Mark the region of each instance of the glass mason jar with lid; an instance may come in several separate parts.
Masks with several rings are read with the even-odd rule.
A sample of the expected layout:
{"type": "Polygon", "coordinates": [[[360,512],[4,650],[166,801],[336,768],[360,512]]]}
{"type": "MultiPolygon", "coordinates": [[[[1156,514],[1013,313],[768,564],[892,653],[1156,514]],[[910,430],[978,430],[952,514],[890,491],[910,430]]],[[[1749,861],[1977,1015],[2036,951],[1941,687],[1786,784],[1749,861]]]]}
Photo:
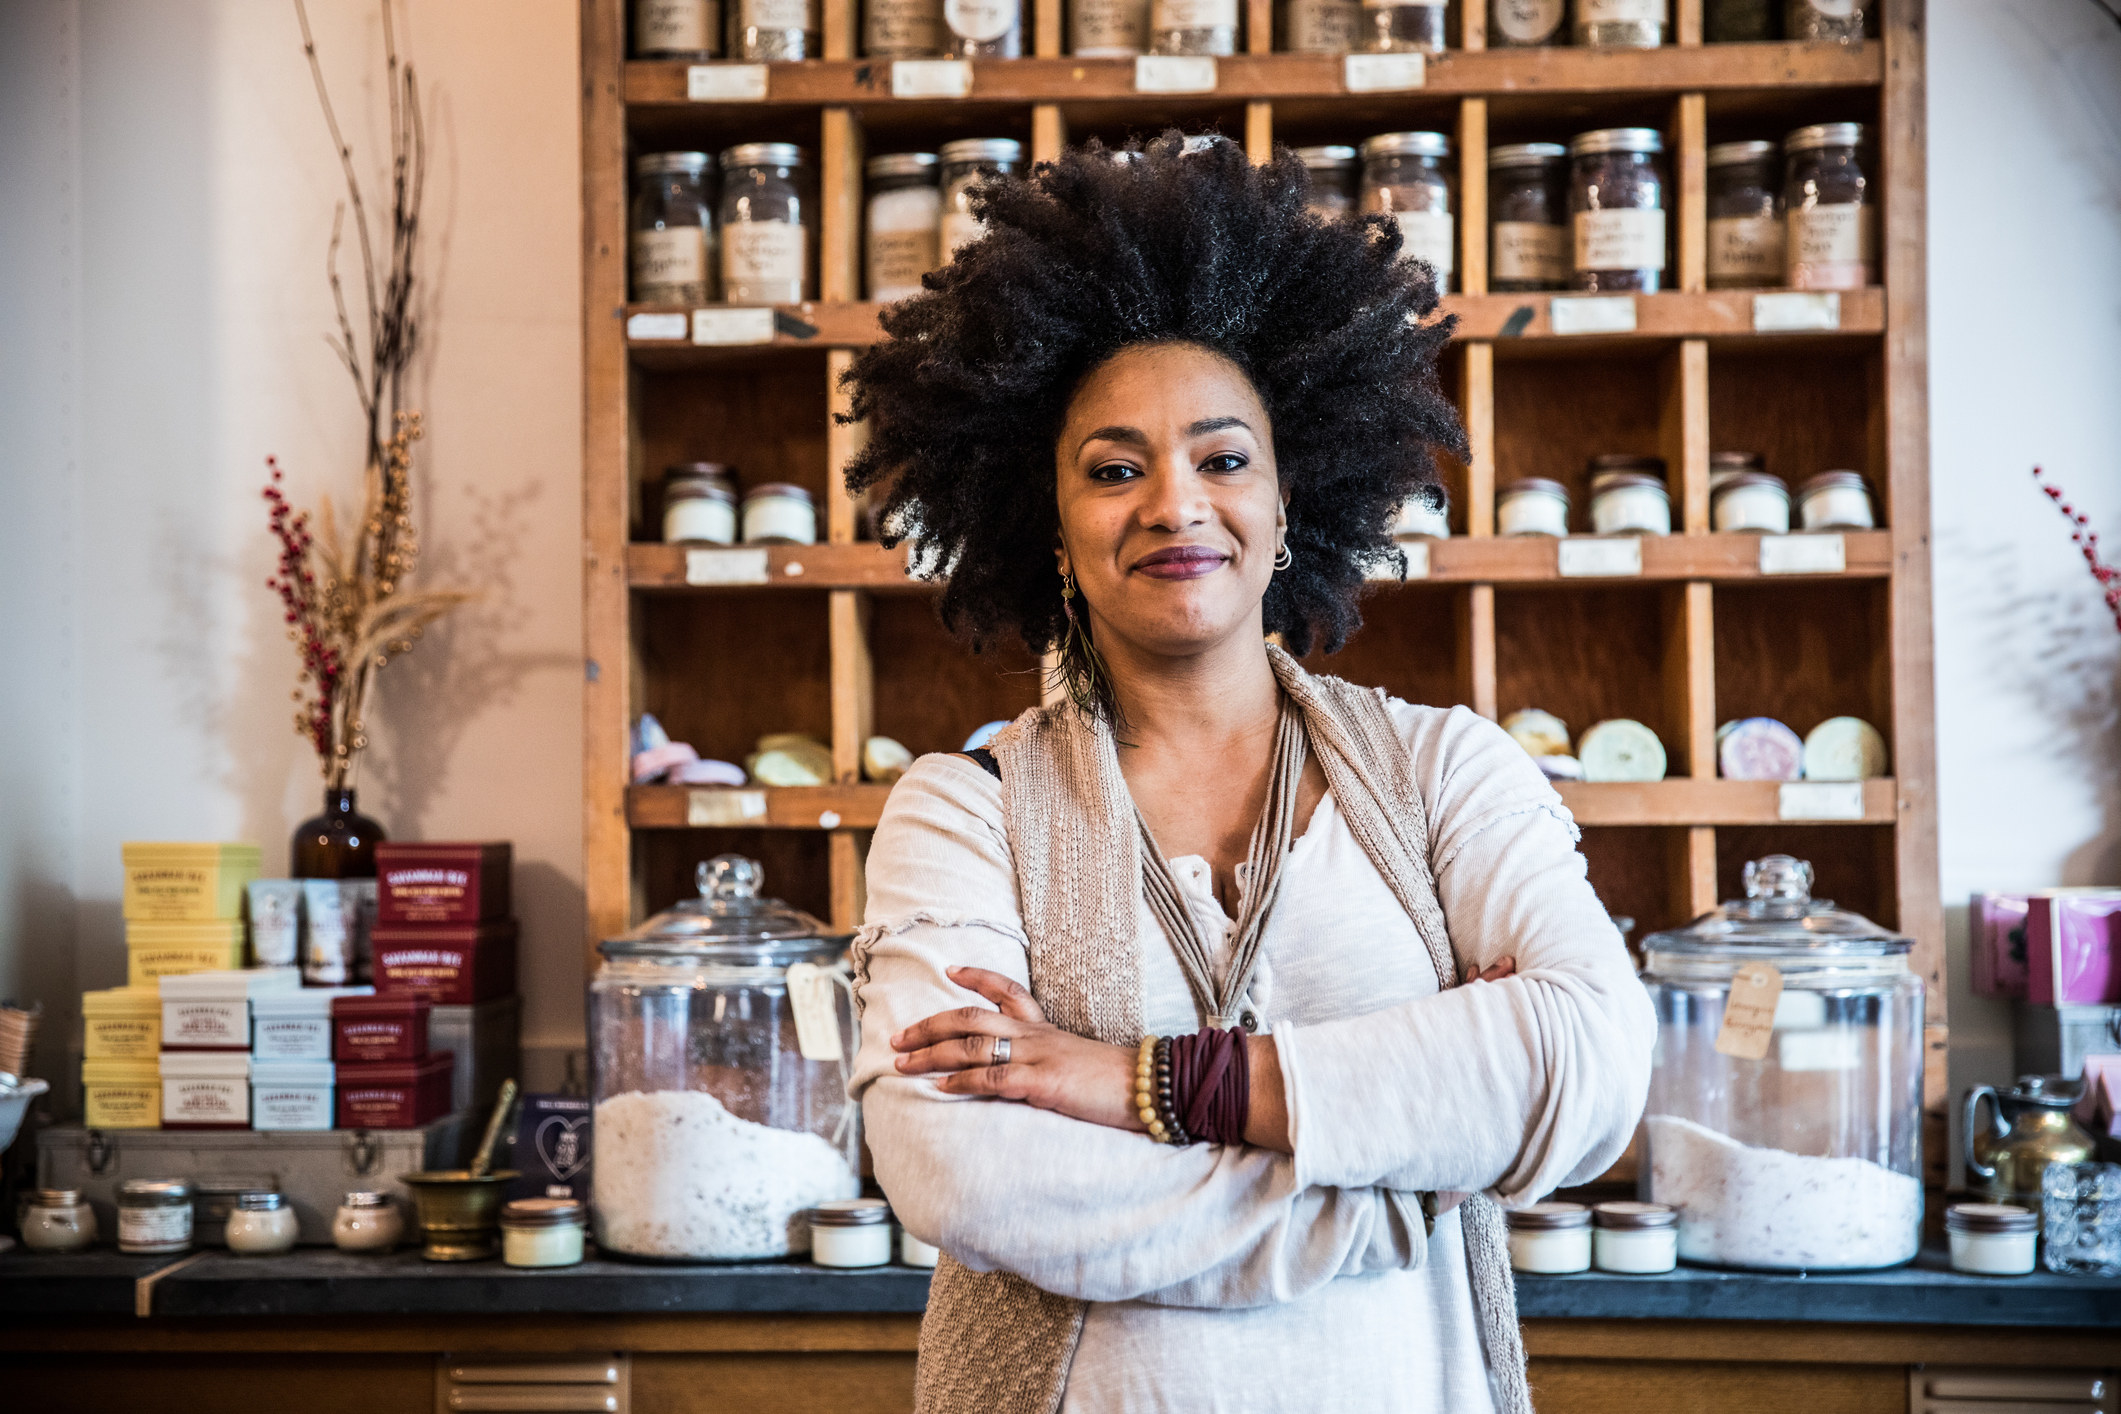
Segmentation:
{"type": "Polygon", "coordinates": [[[1491,47],[1530,47],[1565,43],[1566,0],[1490,0],[1488,42],[1491,47]]]}
{"type": "Polygon", "coordinates": [[[1200,55],[1229,56],[1238,52],[1241,14],[1239,0],[1151,0],[1150,33],[1151,53],[1162,55],[1200,55]]]}
{"type": "Polygon", "coordinates": [[[1068,7],[1069,53],[1079,57],[1130,57],[1148,52],[1150,0],[1077,0],[1068,7]]]}
{"type": "Polygon", "coordinates": [[[1361,151],[1364,166],[1360,202],[1361,211],[1390,214],[1403,234],[1403,257],[1425,262],[1433,268],[1438,293],[1449,292],[1455,267],[1455,229],[1449,185],[1441,164],[1450,155],[1450,143],[1442,133],[1417,131],[1381,134],[1364,141],[1361,151]]]}
{"type": "Polygon", "coordinates": [[[1575,0],[1574,42],[1585,47],[1658,47],[1665,42],[1669,19],[1668,0],[1575,0]]]}
{"type": "Polygon", "coordinates": [[[822,57],[821,0],[730,0],[728,52],[731,58],[746,62],[798,61],[822,57]]]}
{"type": "Polygon", "coordinates": [[[1576,289],[1597,292],[1658,292],[1666,262],[1666,223],[1661,165],[1662,139],[1658,130],[1645,128],[1600,129],[1576,135],[1569,145],[1572,162],[1570,204],[1573,232],[1573,284],[1576,289]]]}
{"type": "Polygon", "coordinates": [[[1567,289],[1571,270],[1566,149],[1555,143],[1525,143],[1496,146],[1489,151],[1489,202],[1492,215],[1489,288],[1499,293],[1567,289]]]}
{"type": "Polygon", "coordinates": [[[846,941],[806,913],[760,895],[762,874],[756,862],[726,854],[698,866],[701,894],[600,945],[603,959],[588,989],[597,1148],[592,1201],[596,1241],[608,1253],[668,1260],[779,1259],[808,1249],[807,1209],[858,1194],[858,1110],[844,1092],[856,1037],[843,958],[846,941]]]}
{"type": "Polygon", "coordinates": [[[1785,266],[1785,242],[1776,147],[1772,142],[1754,140],[1715,144],[1707,150],[1707,284],[1710,289],[1768,288],[1781,284],[1785,266]]]}
{"type": "Polygon", "coordinates": [[[1446,21],[1448,5],[1440,0],[1362,0],[1361,48],[1368,53],[1394,53],[1415,52],[1440,55],[1446,49],[1446,21]]]}
{"type": "Polygon", "coordinates": [[[723,299],[733,304],[797,303],[810,298],[811,202],[806,155],[800,147],[784,143],[749,143],[726,149],[721,155],[723,182],[720,205],[723,299]]]}
{"type": "Polygon", "coordinates": [[[940,57],[946,52],[942,0],[863,0],[863,53],[866,57],[890,59],[912,59],[940,57]]]}
{"type": "Polygon", "coordinates": [[[1905,1263],[1919,1251],[1924,1203],[1921,1158],[1924,988],[1907,964],[1910,941],[1811,894],[1811,865],[1776,854],[1746,864],[1744,899],[1728,902],[1685,927],[1648,936],[1644,977],[1658,1015],[1659,1038],[1646,1114],[1645,1198],[1678,1210],[1680,1258],[1714,1265],[1785,1270],[1876,1269],[1905,1263]]]}
{"type": "Polygon", "coordinates": [[[1282,0],[1279,12],[1280,35],[1278,47],[1282,52],[1344,54],[1356,48],[1365,15],[1359,0],[1282,0]]]}
{"type": "Polygon", "coordinates": [[[1343,219],[1356,209],[1359,176],[1356,148],[1344,145],[1322,145],[1294,149],[1295,154],[1306,168],[1311,181],[1307,205],[1312,214],[1329,221],[1343,219]]]}
{"type": "Polygon", "coordinates": [[[941,183],[940,264],[950,264],[959,248],[982,237],[985,225],[971,212],[971,188],[986,175],[1016,175],[1022,163],[1022,144],[1012,139],[965,139],[944,144],[940,150],[941,183]]]}
{"type": "Polygon", "coordinates": [[[720,0],[633,0],[634,54],[641,59],[692,61],[710,60],[720,56],[722,21],[720,0]]]}
{"type": "Polygon", "coordinates": [[[1017,58],[1023,54],[1023,0],[944,0],[945,44],[949,56],[959,58],[1017,58]]]}
{"type": "Polygon", "coordinates": [[[1876,217],[1859,151],[1866,134],[1861,123],[1831,123],[1803,127],[1789,134],[1783,145],[1786,158],[1783,198],[1787,227],[1787,277],[1791,288],[1810,290],[1857,289],[1877,282],[1876,217]]]}
{"type": "Polygon", "coordinates": [[[909,152],[880,155],[865,164],[868,181],[866,270],[868,298],[879,302],[894,302],[921,293],[921,276],[940,265],[941,196],[937,153],[909,152]]]}
{"type": "Polygon", "coordinates": [[[635,191],[629,223],[629,262],[633,300],[642,303],[703,304],[715,298],[715,251],[712,186],[715,161],[708,153],[680,151],[645,154],[635,161],[635,191]]]}

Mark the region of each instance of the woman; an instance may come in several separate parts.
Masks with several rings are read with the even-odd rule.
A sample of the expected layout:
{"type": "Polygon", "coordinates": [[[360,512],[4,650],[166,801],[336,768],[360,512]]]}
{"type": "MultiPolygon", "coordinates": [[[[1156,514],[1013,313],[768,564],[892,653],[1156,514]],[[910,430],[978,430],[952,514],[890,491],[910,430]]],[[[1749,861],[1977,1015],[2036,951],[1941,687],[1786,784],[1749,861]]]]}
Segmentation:
{"type": "Polygon", "coordinates": [[[1430,446],[1465,452],[1434,367],[1449,334],[1427,268],[1404,260],[1389,222],[1324,224],[1306,214],[1304,169],[1288,153],[1257,169],[1226,141],[1187,154],[1172,134],[1133,154],[1087,148],[980,198],[989,233],[884,320],[890,338],[858,358],[849,380],[873,438],[847,474],[854,489],[885,485],[883,517],[949,573],[941,612],[976,644],[1013,631],[1034,649],[1059,648],[1069,701],[1022,717],[978,754],[924,756],[892,792],[869,854],[867,922],[854,947],[864,1037],[855,1077],[879,1180],[906,1228],[944,1249],[922,1334],[917,1403],[922,1410],[1529,1410],[1498,1209],[1599,1174],[1623,1149],[1646,1096],[1653,1018],[1618,936],[1588,885],[1571,817],[1522,749],[1471,711],[1414,706],[1302,671],[1288,654],[1342,645],[1367,568],[1394,562],[1390,523],[1409,496],[1437,493],[1430,446]]]}

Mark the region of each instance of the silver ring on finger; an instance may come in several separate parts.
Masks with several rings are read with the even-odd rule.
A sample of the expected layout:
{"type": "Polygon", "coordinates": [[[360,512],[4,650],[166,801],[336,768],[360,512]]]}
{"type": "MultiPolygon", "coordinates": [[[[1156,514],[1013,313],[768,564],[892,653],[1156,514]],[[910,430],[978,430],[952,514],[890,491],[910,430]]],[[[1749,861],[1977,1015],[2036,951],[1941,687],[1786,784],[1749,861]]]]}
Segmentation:
{"type": "Polygon", "coordinates": [[[997,1067],[1009,1064],[1011,1056],[1011,1039],[1006,1037],[994,1037],[988,1065],[997,1067]]]}

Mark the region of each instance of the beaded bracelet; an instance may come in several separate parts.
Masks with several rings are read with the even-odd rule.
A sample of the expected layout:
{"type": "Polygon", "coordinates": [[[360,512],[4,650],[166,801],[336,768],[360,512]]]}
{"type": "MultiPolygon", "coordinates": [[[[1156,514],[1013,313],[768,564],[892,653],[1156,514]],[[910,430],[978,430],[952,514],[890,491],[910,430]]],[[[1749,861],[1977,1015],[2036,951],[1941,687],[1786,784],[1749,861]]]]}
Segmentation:
{"type": "Polygon", "coordinates": [[[1183,1146],[1194,1142],[1179,1119],[1173,1091],[1170,1058],[1170,1038],[1144,1036],[1138,1048],[1134,1098],[1137,1115],[1157,1142],[1183,1146]]]}

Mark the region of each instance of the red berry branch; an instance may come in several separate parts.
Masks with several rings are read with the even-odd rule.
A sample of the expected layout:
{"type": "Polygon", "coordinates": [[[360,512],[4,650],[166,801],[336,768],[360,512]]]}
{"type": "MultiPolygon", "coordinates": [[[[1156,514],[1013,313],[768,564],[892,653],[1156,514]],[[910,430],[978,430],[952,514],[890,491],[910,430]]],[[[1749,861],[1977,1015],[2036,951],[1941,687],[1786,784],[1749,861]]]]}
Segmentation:
{"type": "Polygon", "coordinates": [[[2046,478],[2042,468],[2035,466],[2032,473],[2041,490],[2057,507],[2071,525],[2071,538],[2080,550],[2094,578],[2101,587],[2108,609],[2115,617],[2117,628],[2121,628],[2121,569],[2103,562],[2099,550],[2099,536],[2090,528],[2088,517],[2066,500],[2064,491],[2046,478]]]}
{"type": "Polygon", "coordinates": [[[292,696],[300,706],[294,719],[297,732],[309,739],[321,758],[332,758],[332,704],[340,684],[343,664],[330,644],[318,601],[317,583],[309,561],[314,542],[307,511],[294,511],[281,488],[284,476],[275,456],[266,458],[272,476],[262,492],[269,507],[270,532],[280,544],[276,573],[265,584],[280,596],[288,638],[296,644],[300,666],[298,682],[314,685],[308,696],[299,685],[292,696]]]}

